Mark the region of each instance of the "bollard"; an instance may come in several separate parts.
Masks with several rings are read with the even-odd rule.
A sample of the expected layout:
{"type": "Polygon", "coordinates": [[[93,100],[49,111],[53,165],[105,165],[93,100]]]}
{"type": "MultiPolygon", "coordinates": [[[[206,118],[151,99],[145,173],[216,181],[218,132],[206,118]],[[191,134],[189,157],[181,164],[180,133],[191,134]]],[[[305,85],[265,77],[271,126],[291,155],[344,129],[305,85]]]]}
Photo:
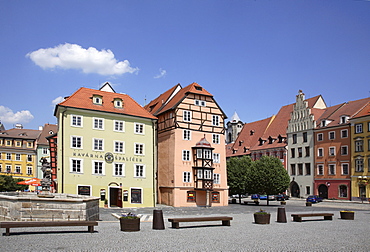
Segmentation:
{"type": "Polygon", "coordinates": [[[286,215],[285,210],[285,208],[278,208],[277,218],[277,222],[286,223],[287,223],[286,215]]]}
{"type": "Polygon", "coordinates": [[[165,229],[164,225],[163,214],[162,210],[153,210],[153,220],[152,229],[163,230],[165,229]]]}

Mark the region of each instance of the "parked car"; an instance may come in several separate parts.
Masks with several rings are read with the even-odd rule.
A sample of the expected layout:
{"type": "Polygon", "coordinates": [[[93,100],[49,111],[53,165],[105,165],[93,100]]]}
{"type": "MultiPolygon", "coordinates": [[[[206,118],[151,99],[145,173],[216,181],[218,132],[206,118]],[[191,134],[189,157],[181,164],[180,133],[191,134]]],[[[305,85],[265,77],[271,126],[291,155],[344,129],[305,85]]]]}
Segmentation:
{"type": "MultiPolygon", "coordinates": [[[[255,196],[254,196],[255,198],[253,198],[253,194],[252,196],[252,199],[257,199],[263,200],[267,200],[267,195],[261,195],[255,194],[255,196]]],[[[274,195],[270,195],[269,194],[268,199],[271,201],[275,200],[275,196],[274,195]]]]}
{"type": "Polygon", "coordinates": [[[322,202],[322,198],[317,195],[311,195],[307,197],[306,202],[307,202],[315,203],[322,202]]]}
{"type": "Polygon", "coordinates": [[[275,196],[276,200],[278,201],[282,201],[289,200],[289,196],[285,194],[279,194],[275,196]]]}
{"type": "Polygon", "coordinates": [[[252,194],[251,197],[251,199],[256,200],[260,199],[260,196],[257,194],[252,194]]]}

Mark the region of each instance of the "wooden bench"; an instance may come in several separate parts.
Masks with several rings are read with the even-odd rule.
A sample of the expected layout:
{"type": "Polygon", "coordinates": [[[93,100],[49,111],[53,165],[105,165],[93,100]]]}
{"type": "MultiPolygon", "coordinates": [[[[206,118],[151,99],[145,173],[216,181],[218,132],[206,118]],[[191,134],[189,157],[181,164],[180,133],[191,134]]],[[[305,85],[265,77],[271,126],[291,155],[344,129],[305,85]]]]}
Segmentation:
{"type": "Polygon", "coordinates": [[[0,222],[0,228],[5,228],[6,230],[5,236],[9,236],[10,234],[10,228],[14,228],[33,227],[46,227],[67,226],[87,226],[88,228],[88,232],[93,233],[94,231],[94,226],[98,226],[98,222],[96,221],[12,221],[8,222],[0,222]]]}
{"type": "Polygon", "coordinates": [[[169,218],[168,221],[172,223],[172,228],[174,228],[178,229],[179,227],[179,223],[182,222],[195,222],[214,221],[222,221],[222,225],[225,226],[230,226],[230,222],[233,218],[232,217],[224,216],[213,216],[209,217],[193,217],[175,218],[169,218]]]}
{"type": "Polygon", "coordinates": [[[324,220],[332,220],[334,214],[332,213],[303,213],[301,214],[291,214],[292,218],[293,216],[293,221],[300,222],[302,222],[302,217],[310,217],[323,216],[324,218],[324,220]]]}

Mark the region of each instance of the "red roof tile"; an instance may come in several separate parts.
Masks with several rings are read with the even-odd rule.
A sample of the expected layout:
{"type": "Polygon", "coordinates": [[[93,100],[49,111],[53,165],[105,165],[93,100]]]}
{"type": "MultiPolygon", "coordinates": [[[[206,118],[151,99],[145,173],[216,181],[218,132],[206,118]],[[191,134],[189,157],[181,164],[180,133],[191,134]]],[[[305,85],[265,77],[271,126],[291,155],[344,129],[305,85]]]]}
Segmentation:
{"type": "Polygon", "coordinates": [[[366,104],[358,113],[353,116],[353,118],[358,118],[366,116],[370,116],[370,102],[366,104]]]}

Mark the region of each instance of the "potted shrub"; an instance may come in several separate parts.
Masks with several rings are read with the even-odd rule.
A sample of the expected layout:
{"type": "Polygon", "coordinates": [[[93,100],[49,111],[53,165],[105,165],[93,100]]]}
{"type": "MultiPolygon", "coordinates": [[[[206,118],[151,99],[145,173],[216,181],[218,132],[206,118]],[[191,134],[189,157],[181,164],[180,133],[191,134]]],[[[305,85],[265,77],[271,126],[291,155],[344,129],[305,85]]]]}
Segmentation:
{"type": "Polygon", "coordinates": [[[282,205],[286,205],[286,201],[281,201],[280,204],[282,205]]]}
{"type": "Polygon", "coordinates": [[[125,213],[120,216],[120,225],[121,231],[126,231],[131,232],[136,231],[140,231],[140,219],[137,215],[130,212],[131,213],[125,213]]]}
{"type": "Polygon", "coordinates": [[[254,219],[256,224],[270,224],[270,215],[271,217],[270,213],[267,212],[261,209],[259,211],[254,213],[254,219]]]}
{"type": "Polygon", "coordinates": [[[104,207],[107,208],[108,208],[108,200],[106,198],[104,201],[104,207]]]}
{"type": "Polygon", "coordinates": [[[353,211],[344,210],[340,211],[340,213],[341,219],[352,220],[354,220],[354,214],[355,212],[353,211]]]}

